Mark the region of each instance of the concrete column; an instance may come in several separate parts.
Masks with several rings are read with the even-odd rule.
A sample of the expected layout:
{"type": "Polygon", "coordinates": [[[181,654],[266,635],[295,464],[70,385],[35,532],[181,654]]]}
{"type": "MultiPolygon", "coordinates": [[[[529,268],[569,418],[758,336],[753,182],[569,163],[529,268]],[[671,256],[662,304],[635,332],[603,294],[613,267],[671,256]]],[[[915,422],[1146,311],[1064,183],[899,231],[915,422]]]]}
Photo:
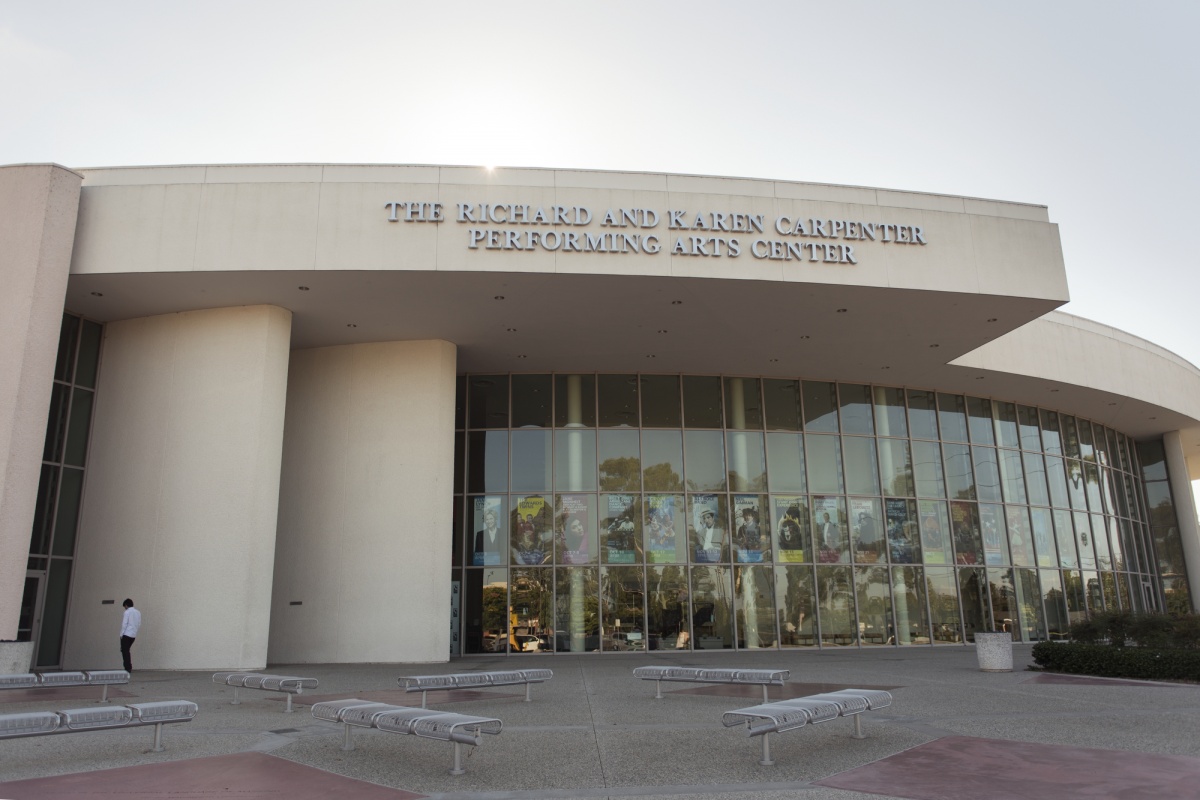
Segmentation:
{"type": "Polygon", "coordinates": [[[1179,432],[1173,431],[1164,435],[1163,442],[1167,462],[1169,482],[1173,499],[1186,566],[1193,612],[1200,612],[1200,525],[1184,450],[1179,432]]]}
{"type": "Polygon", "coordinates": [[[437,340],[372,343],[294,351],[288,378],[287,414],[268,660],[281,663],[446,662],[450,653],[451,576],[456,350],[453,344],[437,340]]]}
{"type": "Polygon", "coordinates": [[[117,666],[121,600],[131,597],[144,616],[133,654],[134,669],[262,668],[266,664],[291,322],[291,312],[270,305],[179,313],[110,323],[106,327],[64,652],[64,667],[77,668],[117,666]]]}
{"type": "MultiPolygon", "coordinates": [[[[579,566],[568,570],[570,577],[570,606],[571,612],[570,631],[572,652],[583,652],[586,644],[584,624],[586,591],[583,571],[579,566]]],[[[582,481],[583,468],[581,431],[561,431],[559,435],[568,437],[568,463],[570,486],[579,487],[582,481]]],[[[582,405],[582,380],[580,375],[569,375],[567,379],[567,405],[568,413],[567,428],[583,428],[582,405]]],[[[564,525],[569,524],[568,520],[563,520],[564,525]]]]}
{"type": "Polygon", "coordinates": [[[0,403],[0,640],[15,638],[25,578],[29,544],[35,510],[44,441],[78,209],[81,176],[55,165],[0,166],[0,403]]]}

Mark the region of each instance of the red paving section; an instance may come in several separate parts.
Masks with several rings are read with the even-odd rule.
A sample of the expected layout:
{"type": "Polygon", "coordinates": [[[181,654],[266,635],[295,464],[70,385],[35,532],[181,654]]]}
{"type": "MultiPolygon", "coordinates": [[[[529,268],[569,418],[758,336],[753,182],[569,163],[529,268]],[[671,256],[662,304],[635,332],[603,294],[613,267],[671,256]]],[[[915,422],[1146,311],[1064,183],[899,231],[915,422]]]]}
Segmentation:
{"type": "Polygon", "coordinates": [[[920,800],[1190,800],[1200,799],[1200,758],[953,736],[946,737],[881,760],[816,782],[820,786],[920,800]]]}
{"type": "Polygon", "coordinates": [[[127,767],[68,775],[0,783],[0,798],[15,800],[62,798],[135,798],[139,800],[209,800],[227,798],[241,800],[326,800],[343,797],[359,800],[411,800],[426,796],[352,779],[261,753],[235,754],[127,767]]]}

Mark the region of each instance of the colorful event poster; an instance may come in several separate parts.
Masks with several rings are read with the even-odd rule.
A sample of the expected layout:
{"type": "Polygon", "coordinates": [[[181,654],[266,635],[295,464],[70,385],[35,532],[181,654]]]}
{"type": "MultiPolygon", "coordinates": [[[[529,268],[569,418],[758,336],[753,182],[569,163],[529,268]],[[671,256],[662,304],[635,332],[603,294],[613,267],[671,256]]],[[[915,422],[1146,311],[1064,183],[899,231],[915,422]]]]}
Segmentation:
{"type": "Polygon", "coordinates": [[[653,495],[646,495],[645,544],[647,562],[652,563],[677,563],[686,561],[683,536],[677,534],[677,509],[681,507],[682,498],[675,495],[653,495]]]}
{"type": "Polygon", "coordinates": [[[605,564],[632,564],[640,561],[638,550],[637,511],[634,495],[619,494],[621,495],[606,495],[602,497],[604,515],[601,522],[605,564]]]}
{"type": "Polygon", "coordinates": [[[595,517],[590,502],[592,495],[559,495],[558,563],[567,565],[574,564],[586,564],[594,562],[594,553],[593,542],[596,536],[592,526],[595,517]]]}
{"type": "Polygon", "coordinates": [[[872,498],[849,498],[849,512],[855,563],[870,563],[887,562],[883,546],[883,528],[878,506],[878,501],[872,498]]]}
{"type": "Polygon", "coordinates": [[[792,563],[804,563],[809,546],[807,497],[802,496],[773,496],[773,510],[772,519],[775,532],[775,560],[779,562],[792,563]]]}
{"type": "Polygon", "coordinates": [[[977,507],[972,503],[952,501],[950,505],[951,527],[956,563],[960,565],[979,565],[982,561],[982,550],[977,507]]]}
{"type": "Polygon", "coordinates": [[[504,525],[505,516],[504,512],[505,498],[500,496],[485,496],[474,498],[473,509],[473,519],[475,531],[472,562],[476,566],[492,566],[506,563],[508,546],[504,525]]]}
{"type": "Polygon", "coordinates": [[[848,550],[846,537],[842,522],[841,498],[814,496],[812,500],[813,532],[814,544],[817,549],[817,559],[819,563],[838,563],[848,561],[848,550]]]}
{"type": "Polygon", "coordinates": [[[760,563],[771,560],[771,546],[769,532],[761,521],[763,499],[757,495],[733,495],[733,507],[735,560],[742,563],[760,563]]]}
{"type": "Polygon", "coordinates": [[[721,504],[717,495],[692,495],[689,499],[690,510],[689,519],[689,539],[694,563],[719,563],[723,561],[723,552],[726,532],[721,512],[721,504]]]}
{"type": "Polygon", "coordinates": [[[924,564],[950,564],[947,533],[948,521],[945,504],[939,501],[919,500],[920,527],[924,564]]]}
{"type": "Polygon", "coordinates": [[[891,560],[893,564],[912,564],[920,562],[919,539],[916,521],[909,513],[916,510],[910,506],[913,501],[897,498],[884,499],[888,546],[891,560]]]}
{"type": "Polygon", "coordinates": [[[514,519],[512,526],[513,534],[511,551],[512,565],[537,565],[549,562],[551,555],[551,537],[549,531],[549,506],[545,498],[539,495],[519,498],[513,511],[514,519]]]}
{"type": "Polygon", "coordinates": [[[1001,506],[989,504],[980,504],[979,511],[985,563],[989,565],[997,565],[1009,563],[1007,553],[1004,516],[1001,506]]]}

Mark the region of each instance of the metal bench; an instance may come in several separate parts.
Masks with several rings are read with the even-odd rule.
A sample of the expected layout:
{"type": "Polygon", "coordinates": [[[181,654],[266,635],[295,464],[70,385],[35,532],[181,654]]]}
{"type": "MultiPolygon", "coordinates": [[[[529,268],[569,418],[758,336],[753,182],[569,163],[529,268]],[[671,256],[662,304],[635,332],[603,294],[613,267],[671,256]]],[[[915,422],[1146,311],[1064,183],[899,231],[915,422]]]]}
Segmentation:
{"type": "Polygon", "coordinates": [[[198,711],[198,705],[189,701],[160,701],[120,706],[33,712],[0,715],[0,739],[29,737],[34,736],[95,730],[105,730],[154,725],[154,752],[164,751],[161,741],[161,729],[164,724],[190,721],[198,711]]]}
{"type": "Polygon", "coordinates": [[[431,691],[511,685],[525,685],[526,691],[525,702],[531,702],[531,685],[549,680],[554,676],[551,669],[528,669],[523,670],[479,672],[400,677],[397,682],[408,692],[422,691],[422,708],[426,708],[427,692],[431,691]]]}
{"type": "Polygon", "coordinates": [[[293,713],[292,694],[299,695],[306,688],[314,688],[318,686],[318,680],[314,678],[275,675],[247,672],[218,672],[213,675],[213,682],[234,687],[234,696],[231,704],[235,705],[240,704],[239,689],[244,688],[258,689],[285,693],[287,702],[283,713],[293,713]]]}
{"type": "Polygon", "coordinates": [[[860,715],[865,712],[890,706],[892,698],[889,692],[880,690],[847,689],[838,691],[785,700],[727,712],[723,715],[722,722],[727,727],[745,723],[750,737],[762,735],[762,757],[759,763],[766,767],[774,764],[770,754],[769,735],[796,729],[808,724],[815,724],[842,717],[853,717],[854,731],[852,738],[865,738],[861,726],[860,715]]]}
{"type": "Polygon", "coordinates": [[[98,685],[103,687],[102,696],[99,702],[108,702],[108,685],[128,684],[131,675],[123,670],[90,670],[86,671],[38,672],[0,675],[0,689],[8,689],[70,687],[98,685]]]}
{"type": "Polygon", "coordinates": [[[315,719],[343,724],[344,731],[342,750],[354,750],[351,735],[352,727],[372,728],[387,732],[414,735],[419,737],[451,742],[454,746],[454,764],[449,774],[460,775],[466,773],[461,764],[461,745],[479,746],[483,734],[500,734],[503,723],[497,719],[398,706],[353,699],[322,702],[312,705],[312,714],[315,719]]]}
{"type": "Polygon", "coordinates": [[[789,670],[745,669],[719,669],[673,666],[646,666],[634,668],[633,675],[638,678],[657,681],[655,699],[662,699],[661,681],[672,681],[704,683],[762,685],[764,703],[768,702],[768,686],[773,685],[783,686],[791,674],[789,670]]]}

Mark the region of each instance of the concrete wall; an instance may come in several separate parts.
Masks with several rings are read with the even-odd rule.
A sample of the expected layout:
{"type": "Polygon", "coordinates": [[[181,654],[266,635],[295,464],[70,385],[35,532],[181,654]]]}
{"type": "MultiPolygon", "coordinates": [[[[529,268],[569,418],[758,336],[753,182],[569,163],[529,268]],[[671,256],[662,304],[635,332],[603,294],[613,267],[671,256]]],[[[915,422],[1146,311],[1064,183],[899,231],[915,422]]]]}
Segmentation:
{"type": "Polygon", "coordinates": [[[82,176],[51,164],[0,167],[0,640],[15,638],[24,583],[44,445],[45,432],[73,244],[82,176]]]}
{"type": "Polygon", "coordinates": [[[294,351],[291,360],[272,605],[269,658],[272,663],[439,662],[448,660],[450,607],[449,584],[452,520],[455,387],[455,347],[443,340],[365,344],[294,351]]]}
{"type": "Polygon", "coordinates": [[[169,669],[262,668],[266,659],[291,321],[290,312],[266,305],[182,313],[110,323],[106,328],[64,653],[64,668],[119,667],[118,641],[123,599],[131,596],[143,614],[143,626],[133,652],[134,668],[169,669]]]}

